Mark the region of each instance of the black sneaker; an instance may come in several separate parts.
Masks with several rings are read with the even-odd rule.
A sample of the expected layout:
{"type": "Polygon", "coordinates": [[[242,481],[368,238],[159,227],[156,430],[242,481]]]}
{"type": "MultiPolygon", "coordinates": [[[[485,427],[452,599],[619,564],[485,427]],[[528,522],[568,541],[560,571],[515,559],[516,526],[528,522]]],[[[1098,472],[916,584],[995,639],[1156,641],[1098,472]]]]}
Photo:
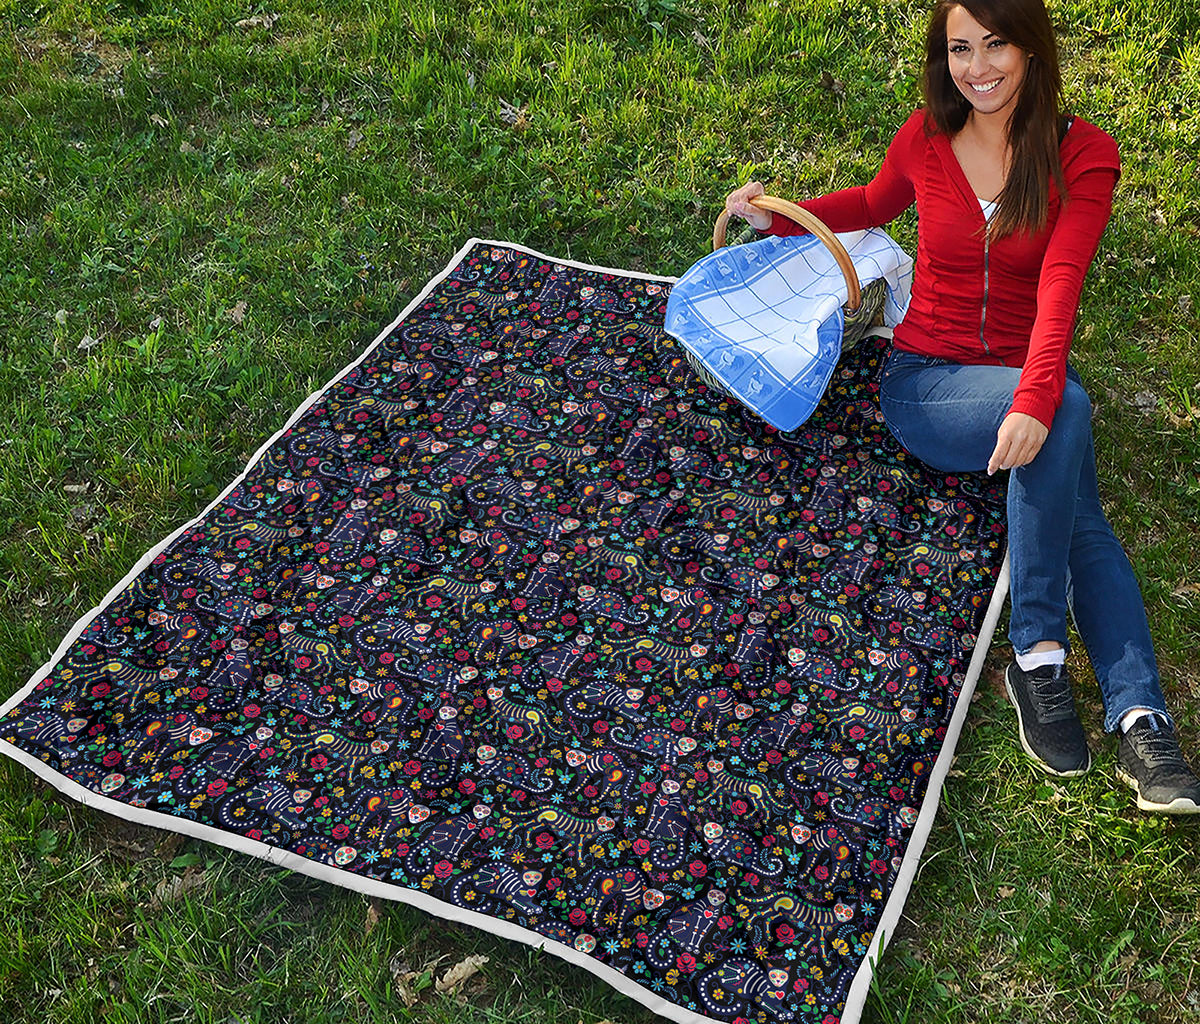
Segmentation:
{"type": "Polygon", "coordinates": [[[1021,745],[1027,754],[1047,772],[1058,777],[1080,776],[1091,768],[1091,755],[1082,726],[1075,709],[1070,677],[1065,665],[1043,666],[1025,673],[1015,661],[1007,668],[1005,680],[1006,690],[1017,712],[1021,745]]]}
{"type": "Polygon", "coordinates": [[[1172,727],[1156,715],[1144,715],[1120,736],[1116,773],[1118,777],[1137,792],[1137,805],[1141,810],[1171,814],[1200,814],[1200,780],[1185,761],[1172,727]]]}

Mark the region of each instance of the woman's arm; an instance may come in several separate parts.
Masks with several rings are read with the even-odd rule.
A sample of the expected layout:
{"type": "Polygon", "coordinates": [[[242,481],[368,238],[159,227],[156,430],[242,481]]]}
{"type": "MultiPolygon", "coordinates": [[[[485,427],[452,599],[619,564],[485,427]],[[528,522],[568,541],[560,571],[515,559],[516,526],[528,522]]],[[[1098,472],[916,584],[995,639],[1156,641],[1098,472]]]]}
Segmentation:
{"type": "Polygon", "coordinates": [[[1082,285],[1111,214],[1113,193],[1119,173],[1119,169],[1107,164],[1090,166],[1068,185],[1069,201],[1063,205],[1044,256],[1038,287],[1037,312],[1023,369],[1010,411],[1029,414],[1049,428],[1060,403],[1065,380],[1067,358],[1073,334],[1082,285]]]}

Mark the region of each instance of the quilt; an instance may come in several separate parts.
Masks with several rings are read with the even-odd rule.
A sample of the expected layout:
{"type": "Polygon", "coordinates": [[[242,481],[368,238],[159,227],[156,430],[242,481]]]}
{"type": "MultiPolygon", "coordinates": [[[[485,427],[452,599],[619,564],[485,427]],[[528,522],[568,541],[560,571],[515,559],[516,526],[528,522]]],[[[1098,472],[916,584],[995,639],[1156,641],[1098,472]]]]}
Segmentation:
{"type": "Polygon", "coordinates": [[[558,260],[512,244],[472,240],[356,361],[304,404],[207,510],[149,551],[0,712],[0,749],[77,800],[124,818],[199,838],[539,947],[585,967],[666,1017],[683,1022],[851,1022],[858,1018],[876,960],[899,917],[1005,590],[1004,485],[983,477],[933,473],[891,439],[875,400],[888,337],[868,337],[842,358],[822,405],[802,429],[783,434],[700,383],[661,323],[672,280],[558,260]]]}

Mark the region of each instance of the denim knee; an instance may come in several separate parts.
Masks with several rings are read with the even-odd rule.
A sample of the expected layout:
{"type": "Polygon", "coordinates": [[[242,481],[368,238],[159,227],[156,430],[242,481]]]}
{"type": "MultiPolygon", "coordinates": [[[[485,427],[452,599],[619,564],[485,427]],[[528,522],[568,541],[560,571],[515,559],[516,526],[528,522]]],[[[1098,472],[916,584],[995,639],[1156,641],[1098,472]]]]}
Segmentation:
{"type": "Polygon", "coordinates": [[[1046,443],[1048,445],[1058,445],[1067,450],[1086,444],[1090,437],[1092,409],[1091,401],[1083,387],[1072,379],[1066,379],[1061,403],[1054,417],[1046,443]]]}

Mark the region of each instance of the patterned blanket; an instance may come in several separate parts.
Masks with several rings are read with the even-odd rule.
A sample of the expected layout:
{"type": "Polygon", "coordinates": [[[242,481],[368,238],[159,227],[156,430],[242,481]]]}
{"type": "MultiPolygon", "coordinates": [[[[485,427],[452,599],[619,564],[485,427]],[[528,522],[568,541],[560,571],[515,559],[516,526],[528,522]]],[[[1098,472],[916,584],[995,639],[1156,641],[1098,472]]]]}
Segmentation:
{"type": "Polygon", "coordinates": [[[676,1021],[850,1021],[858,1018],[874,960],[899,916],[1003,593],[1003,490],[996,481],[934,474],[898,448],[882,423],[875,396],[887,339],[870,337],[844,358],[823,404],[805,427],[784,435],[703,387],[660,325],[671,282],[553,260],[504,243],[472,242],[360,359],[302,407],[211,508],[146,555],[0,713],[0,748],[71,796],[125,818],[184,833],[554,951],[676,1021]]]}

